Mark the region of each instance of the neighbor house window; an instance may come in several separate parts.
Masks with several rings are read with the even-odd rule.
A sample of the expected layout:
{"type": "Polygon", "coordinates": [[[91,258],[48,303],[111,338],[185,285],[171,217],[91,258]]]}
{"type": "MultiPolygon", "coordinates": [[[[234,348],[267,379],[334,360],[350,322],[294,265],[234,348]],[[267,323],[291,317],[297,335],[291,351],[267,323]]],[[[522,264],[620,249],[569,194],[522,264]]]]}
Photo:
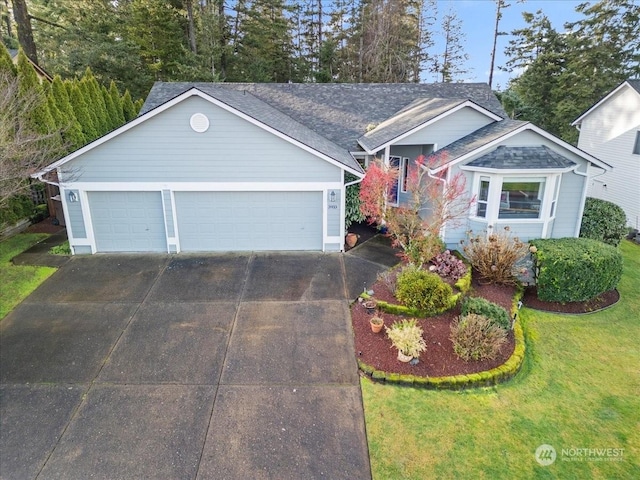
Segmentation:
{"type": "Polygon", "coordinates": [[[503,179],[500,195],[499,213],[498,219],[512,218],[516,219],[533,218],[540,218],[542,200],[544,195],[545,183],[545,179],[503,179]]]}
{"type": "Polygon", "coordinates": [[[640,132],[639,130],[636,134],[635,145],[634,144],[633,154],[637,154],[640,155],[640,132]]]}
{"type": "Polygon", "coordinates": [[[484,218],[486,217],[489,194],[489,186],[490,182],[488,177],[480,177],[480,187],[478,195],[476,216],[484,218]]]}

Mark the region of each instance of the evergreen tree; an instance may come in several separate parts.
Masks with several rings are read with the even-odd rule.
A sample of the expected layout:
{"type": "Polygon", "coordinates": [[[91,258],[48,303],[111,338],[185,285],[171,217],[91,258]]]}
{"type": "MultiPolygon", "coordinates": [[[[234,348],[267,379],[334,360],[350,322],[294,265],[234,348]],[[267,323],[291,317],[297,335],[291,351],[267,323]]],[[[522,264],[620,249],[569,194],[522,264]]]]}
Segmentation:
{"type": "Polygon", "coordinates": [[[49,110],[46,96],[38,77],[33,67],[21,49],[18,55],[17,70],[17,76],[19,83],[19,95],[26,98],[34,97],[35,101],[30,110],[28,116],[28,124],[33,131],[42,134],[47,134],[55,130],[55,122],[49,110]]]}
{"type": "Polygon", "coordinates": [[[137,116],[141,109],[144,104],[144,100],[143,99],[139,99],[134,102],[134,113],[135,111],[134,119],[136,115],[137,116]]]}
{"type": "Polygon", "coordinates": [[[84,137],[84,143],[89,143],[99,136],[94,124],[94,122],[86,102],[84,93],[81,87],[81,82],[66,83],[70,92],[70,102],[74,113],[82,129],[84,137]]]}
{"type": "Polygon", "coordinates": [[[91,71],[90,67],[87,68],[81,81],[85,86],[85,91],[88,95],[89,101],[88,105],[90,109],[95,115],[95,126],[99,136],[103,135],[111,130],[111,123],[107,109],[98,83],[91,71]]]}
{"type": "Polygon", "coordinates": [[[120,125],[118,122],[118,116],[114,105],[111,97],[108,91],[105,86],[101,86],[101,91],[104,101],[108,115],[109,123],[109,129],[112,130],[119,127],[120,125]]]}
{"type": "Polygon", "coordinates": [[[128,122],[135,118],[137,114],[136,108],[133,102],[129,91],[126,90],[122,98],[123,111],[124,117],[126,122],[128,122]]]}
{"type": "Polygon", "coordinates": [[[116,125],[119,126],[123,125],[125,123],[125,119],[123,111],[122,99],[116,85],[114,81],[111,81],[109,89],[109,93],[111,97],[115,112],[117,116],[116,119],[116,125]]]}
{"type": "Polygon", "coordinates": [[[0,43],[0,74],[4,73],[5,74],[11,77],[15,77],[17,74],[17,70],[6,47],[0,43]]]}
{"type": "Polygon", "coordinates": [[[51,92],[57,108],[61,115],[61,124],[63,137],[70,150],[78,149],[84,145],[85,139],[81,126],[77,119],[69,99],[67,91],[59,75],[56,75],[51,86],[51,92]]]}
{"type": "Polygon", "coordinates": [[[442,34],[445,41],[443,53],[435,58],[433,71],[439,74],[441,82],[448,83],[456,80],[461,81],[460,76],[469,72],[464,68],[464,62],[468,61],[468,56],[464,51],[463,43],[465,35],[462,29],[462,23],[454,12],[451,11],[444,16],[442,24],[442,34]]]}

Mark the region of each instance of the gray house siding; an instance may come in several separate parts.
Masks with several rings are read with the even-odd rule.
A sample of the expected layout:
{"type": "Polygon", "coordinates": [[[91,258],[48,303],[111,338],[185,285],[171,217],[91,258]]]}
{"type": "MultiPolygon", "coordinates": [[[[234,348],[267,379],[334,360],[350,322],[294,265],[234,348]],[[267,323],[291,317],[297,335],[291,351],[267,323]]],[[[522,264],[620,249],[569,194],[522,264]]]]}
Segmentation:
{"type": "Polygon", "coordinates": [[[562,175],[560,190],[558,197],[558,208],[555,219],[551,236],[552,238],[573,237],[577,234],[576,229],[577,223],[581,217],[580,209],[584,191],[587,186],[586,177],[571,172],[562,175]]]}
{"type": "Polygon", "coordinates": [[[411,145],[436,144],[440,148],[462,138],[476,130],[495,121],[484,114],[476,110],[469,107],[465,107],[441,119],[394,143],[394,145],[411,145]]]}
{"type": "Polygon", "coordinates": [[[79,200],[76,202],[70,202],[67,200],[66,204],[72,236],[75,238],[85,238],[87,237],[85,224],[83,215],[80,195],[78,190],[64,190],[60,195],[65,195],[67,199],[70,192],[73,192],[79,200]]]}
{"type": "Polygon", "coordinates": [[[340,236],[341,230],[340,220],[341,216],[340,214],[341,210],[340,206],[342,202],[341,195],[341,191],[336,189],[327,191],[327,236],[340,236]],[[331,196],[332,192],[336,195],[333,197],[331,196]]]}
{"type": "Polygon", "coordinates": [[[204,181],[227,182],[258,182],[341,181],[341,169],[286,141],[238,116],[196,96],[185,100],[98,146],[63,166],[63,181],[65,172],[76,182],[200,182],[204,181]],[[198,112],[206,115],[211,124],[205,133],[197,133],[190,128],[190,116],[198,112]]]}

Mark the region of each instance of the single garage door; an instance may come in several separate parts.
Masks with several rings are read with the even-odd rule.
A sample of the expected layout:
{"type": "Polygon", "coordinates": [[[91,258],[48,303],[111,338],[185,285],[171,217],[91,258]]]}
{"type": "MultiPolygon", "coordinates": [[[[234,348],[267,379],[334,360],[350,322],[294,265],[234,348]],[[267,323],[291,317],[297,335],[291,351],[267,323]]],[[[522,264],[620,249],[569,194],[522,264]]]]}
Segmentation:
{"type": "Polygon", "coordinates": [[[322,227],[322,192],[175,192],[175,201],[181,251],[236,251],[259,250],[321,250],[323,238],[322,227]]]}
{"type": "Polygon", "coordinates": [[[88,196],[97,252],[167,252],[167,247],[161,193],[157,192],[89,192],[88,196]]]}

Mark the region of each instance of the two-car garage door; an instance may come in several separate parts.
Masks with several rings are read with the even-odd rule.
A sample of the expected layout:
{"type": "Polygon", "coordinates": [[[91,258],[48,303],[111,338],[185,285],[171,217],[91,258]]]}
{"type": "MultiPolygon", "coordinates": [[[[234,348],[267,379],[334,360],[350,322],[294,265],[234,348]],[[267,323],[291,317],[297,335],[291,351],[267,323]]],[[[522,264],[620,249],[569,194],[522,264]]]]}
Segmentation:
{"type": "MultiPolygon", "coordinates": [[[[286,192],[175,192],[174,196],[179,239],[181,251],[201,252],[208,251],[288,250],[321,250],[323,238],[322,201],[322,192],[286,192]]],[[[167,240],[161,192],[89,192],[88,196],[97,252],[156,252],[167,251],[167,240]]]]}
{"type": "Polygon", "coordinates": [[[322,250],[322,192],[175,192],[175,200],[181,251],[235,251],[258,250],[322,250]]]}

